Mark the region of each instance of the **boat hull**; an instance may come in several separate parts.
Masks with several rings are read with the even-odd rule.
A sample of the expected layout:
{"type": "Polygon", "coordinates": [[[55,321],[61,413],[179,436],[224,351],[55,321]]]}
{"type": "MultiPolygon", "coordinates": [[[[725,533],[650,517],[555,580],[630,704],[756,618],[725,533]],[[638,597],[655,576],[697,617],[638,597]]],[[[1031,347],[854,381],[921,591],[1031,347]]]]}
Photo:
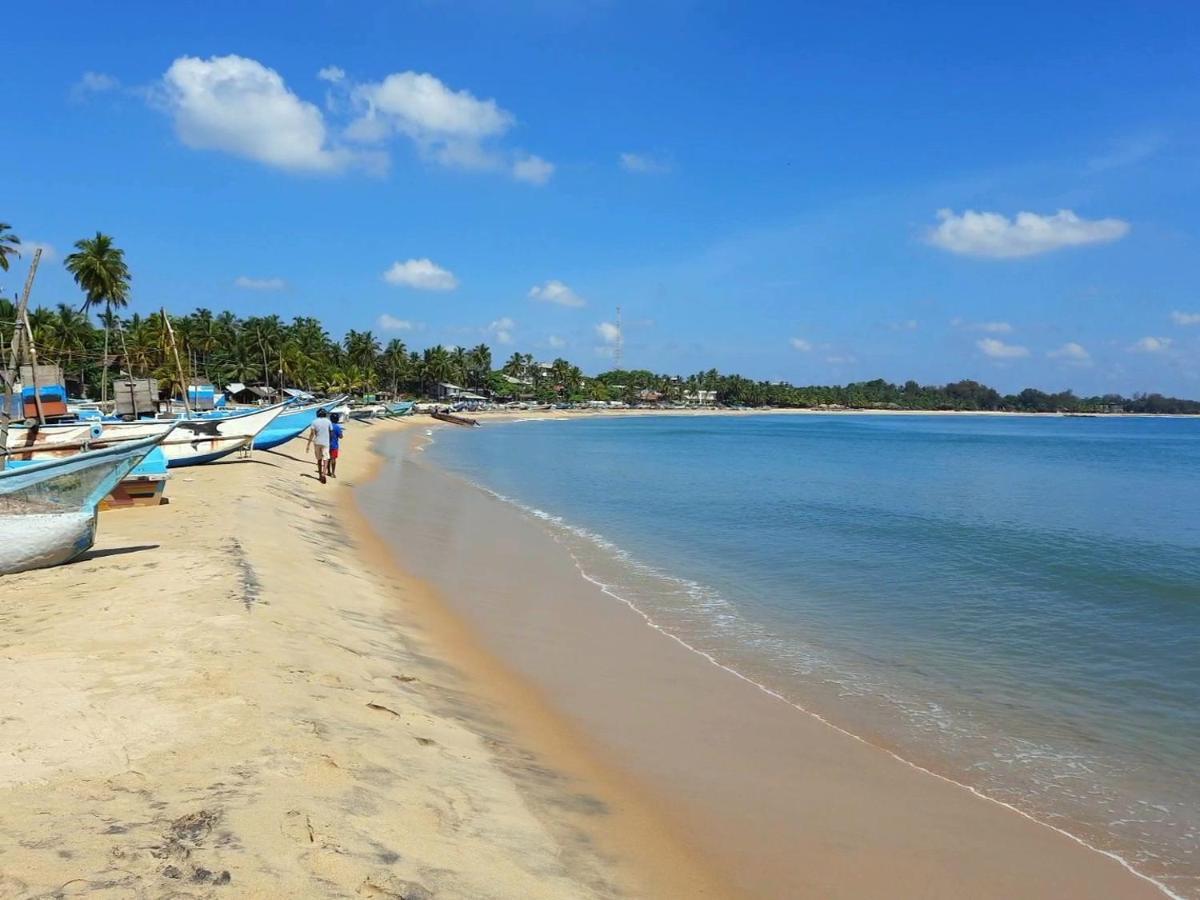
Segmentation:
{"type": "Polygon", "coordinates": [[[92,547],[96,533],[96,515],[94,511],[73,511],[69,512],[13,516],[0,516],[0,574],[9,574],[58,565],[71,561],[92,547]]]}

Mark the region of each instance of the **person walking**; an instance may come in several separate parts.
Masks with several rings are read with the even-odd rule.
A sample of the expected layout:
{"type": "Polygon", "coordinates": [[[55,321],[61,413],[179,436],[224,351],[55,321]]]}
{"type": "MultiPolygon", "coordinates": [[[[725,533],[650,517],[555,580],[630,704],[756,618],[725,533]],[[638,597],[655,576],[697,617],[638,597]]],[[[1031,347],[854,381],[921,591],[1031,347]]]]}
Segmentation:
{"type": "Polygon", "coordinates": [[[314,449],[317,465],[318,479],[322,484],[326,483],[326,454],[330,447],[331,433],[331,424],[328,418],[329,414],[326,409],[322,408],[317,411],[317,416],[309,430],[306,446],[306,453],[310,449],[314,449]]]}
{"type": "Polygon", "coordinates": [[[344,435],[344,427],[341,423],[341,415],[335,412],[330,414],[330,433],[329,458],[326,468],[328,476],[336,479],[336,470],[340,452],[340,443],[344,435]]]}

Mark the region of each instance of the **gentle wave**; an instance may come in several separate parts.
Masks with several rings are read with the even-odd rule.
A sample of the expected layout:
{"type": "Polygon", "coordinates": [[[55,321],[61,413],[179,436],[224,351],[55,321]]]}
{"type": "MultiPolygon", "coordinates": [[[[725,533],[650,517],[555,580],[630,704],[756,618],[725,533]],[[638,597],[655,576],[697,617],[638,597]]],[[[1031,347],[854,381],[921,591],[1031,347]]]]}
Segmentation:
{"type": "MultiPolygon", "coordinates": [[[[1112,850],[1106,849],[1017,805],[977,787],[927,767],[838,724],[795,699],[741,671],[736,665],[685,639],[659,620],[635,599],[620,593],[617,587],[591,574],[581,554],[561,539],[563,535],[574,536],[639,575],[676,585],[704,611],[712,616],[712,623],[735,632],[741,640],[757,633],[759,646],[786,644],[738,615],[735,605],[713,588],[666,572],[643,561],[597,532],[571,523],[563,517],[529,505],[467,477],[467,484],[549,527],[548,534],[569,553],[581,578],[637,614],[647,625],[714,666],[846,736],[877,749],[909,767],[1011,811],[1119,863],[1124,868],[1175,900],[1188,900],[1160,880],[1139,870],[1135,862],[1112,850]]],[[[944,734],[965,727],[937,703],[920,704],[889,691],[886,684],[843,668],[837,669],[845,680],[841,685],[846,695],[879,697],[892,704],[917,726],[944,734]]],[[[1034,761],[1053,764],[1055,780],[1074,778],[1081,771],[1094,774],[1097,761],[1078,755],[1066,754],[1051,747],[1014,739],[1012,756],[997,752],[995,762],[1034,761]]],[[[806,672],[829,676],[836,667],[829,659],[809,657],[806,672]]],[[[1110,824],[1161,822],[1162,819],[1114,819],[1110,824]]],[[[1160,806],[1154,807],[1165,816],[1170,810],[1160,806]]]]}

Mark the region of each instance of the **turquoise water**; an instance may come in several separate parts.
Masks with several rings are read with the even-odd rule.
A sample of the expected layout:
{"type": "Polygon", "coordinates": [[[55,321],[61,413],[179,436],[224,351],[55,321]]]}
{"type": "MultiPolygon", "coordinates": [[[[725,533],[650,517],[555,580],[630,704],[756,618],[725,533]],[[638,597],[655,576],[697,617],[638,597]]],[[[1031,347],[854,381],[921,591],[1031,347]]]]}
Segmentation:
{"type": "Polygon", "coordinates": [[[1158,419],[778,415],[746,417],[666,417],[528,422],[438,431],[429,456],[543,520],[588,577],[692,646],[789,699],[901,755],[1119,855],[1181,896],[1200,897],[1200,420],[1158,419]]]}

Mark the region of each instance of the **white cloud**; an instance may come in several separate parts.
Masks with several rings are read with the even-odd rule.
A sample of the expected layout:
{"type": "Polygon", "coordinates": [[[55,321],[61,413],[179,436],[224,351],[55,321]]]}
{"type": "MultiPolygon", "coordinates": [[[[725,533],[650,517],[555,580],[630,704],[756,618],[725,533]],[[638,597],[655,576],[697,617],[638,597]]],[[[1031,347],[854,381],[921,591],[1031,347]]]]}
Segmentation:
{"type": "Polygon", "coordinates": [[[1135,165],[1157,154],[1168,142],[1163,135],[1149,134],[1124,139],[1111,144],[1108,152],[1089,160],[1086,167],[1088,172],[1094,174],[1114,169],[1135,165]]]}
{"type": "Polygon", "coordinates": [[[622,168],[627,171],[640,174],[660,174],[669,172],[671,168],[669,164],[648,155],[629,152],[624,152],[619,155],[619,162],[622,168]]]}
{"type": "Polygon", "coordinates": [[[975,323],[971,327],[975,330],[981,331],[985,333],[996,334],[1010,334],[1014,329],[1010,323],[999,321],[975,323]]]}
{"type": "Polygon", "coordinates": [[[578,308],[586,305],[586,301],[562,281],[551,279],[540,285],[536,285],[529,290],[528,294],[529,298],[540,301],[559,305],[567,307],[578,308]]]}
{"type": "Polygon", "coordinates": [[[1113,218],[1094,220],[1082,219],[1071,210],[1061,210],[1053,215],[1044,216],[1029,212],[1019,212],[1013,220],[999,213],[968,210],[960,215],[946,208],[936,213],[941,223],[928,232],[927,239],[931,244],[957,254],[994,258],[1015,258],[1035,255],[1066,247],[1115,241],[1125,236],[1131,228],[1127,222],[1113,218]]]}
{"type": "Polygon", "coordinates": [[[419,290],[442,291],[454,290],[458,285],[458,281],[452,272],[440,267],[427,258],[411,259],[404,262],[395,262],[383,275],[384,280],[393,285],[407,287],[419,290]]]}
{"type": "Polygon", "coordinates": [[[337,66],[331,65],[318,70],[317,78],[321,80],[336,84],[345,80],[346,74],[344,70],[337,66]]]}
{"type": "Polygon", "coordinates": [[[897,322],[889,323],[888,328],[893,331],[913,331],[918,329],[919,323],[914,318],[897,322]]]}
{"type": "Polygon", "coordinates": [[[980,351],[989,357],[997,359],[1009,359],[1025,357],[1029,355],[1029,350],[1022,346],[1009,344],[994,338],[984,338],[977,341],[976,345],[980,351]]]}
{"type": "Polygon", "coordinates": [[[1200,312],[1191,313],[1179,311],[1173,311],[1170,316],[1174,323],[1184,326],[1200,325],[1200,312]]]}
{"type": "Polygon", "coordinates": [[[532,154],[519,155],[493,146],[516,124],[515,116],[492,99],[480,99],[467,90],[454,90],[431,74],[406,71],[388,75],[382,81],[355,84],[349,92],[349,99],[359,114],[343,132],[348,139],[364,143],[380,143],[397,134],[412,140],[423,157],[444,166],[472,170],[506,171],[514,179],[537,185],[546,184],[556,169],[551,162],[532,154]]]}
{"type": "Polygon", "coordinates": [[[355,162],[378,163],[378,157],[367,157],[330,144],[321,110],[291,92],[277,72],[252,59],[231,55],[206,59],[185,56],[175,59],[163,77],[165,105],[172,116],[178,137],[188,147],[225,151],[290,171],[336,172],[355,162]]]}
{"type": "Polygon", "coordinates": [[[499,344],[510,344],[514,341],[512,333],[515,328],[515,321],[508,317],[504,317],[493,321],[486,327],[485,331],[491,334],[499,344]]]}
{"type": "Polygon", "coordinates": [[[1153,354],[1164,352],[1169,349],[1172,342],[1171,338],[1147,336],[1140,339],[1133,344],[1129,349],[1133,352],[1140,352],[1153,354]]]}
{"type": "Polygon", "coordinates": [[[387,331],[408,331],[413,330],[414,326],[411,321],[398,318],[389,314],[385,313],[379,316],[376,321],[376,325],[380,330],[387,331]]]}
{"type": "Polygon", "coordinates": [[[31,262],[35,251],[40,248],[42,251],[41,264],[49,263],[56,260],[58,256],[56,249],[49,243],[26,240],[22,240],[17,249],[22,259],[31,262]]]}
{"type": "Polygon", "coordinates": [[[529,155],[514,162],[512,166],[512,174],[515,179],[537,185],[542,185],[548,182],[555,170],[555,165],[535,155],[529,155]]]}
{"type": "Polygon", "coordinates": [[[1047,356],[1051,358],[1065,360],[1063,361],[1080,364],[1090,362],[1091,358],[1089,352],[1080,344],[1076,342],[1067,342],[1055,350],[1048,352],[1047,356]]]}
{"type": "Polygon", "coordinates": [[[807,352],[812,349],[812,344],[807,340],[797,337],[792,337],[789,342],[792,347],[798,351],[807,352]]]}
{"type": "Polygon", "coordinates": [[[86,71],[76,83],[71,87],[70,94],[71,100],[82,101],[92,95],[112,91],[120,87],[120,82],[115,76],[91,71],[86,71]]]}
{"type": "Polygon", "coordinates": [[[826,357],[825,361],[832,365],[841,365],[852,364],[856,362],[856,357],[849,355],[832,355],[826,357]]]}
{"type": "Polygon", "coordinates": [[[562,338],[556,335],[550,335],[547,339],[547,343],[549,347],[558,349],[566,346],[566,341],[562,338]]]}
{"type": "Polygon", "coordinates": [[[615,344],[619,341],[621,334],[619,327],[613,323],[607,322],[602,322],[595,326],[596,334],[607,344],[615,344]]]}
{"type": "Polygon", "coordinates": [[[260,278],[256,278],[242,275],[237,277],[233,282],[236,287],[249,290],[266,291],[276,291],[284,289],[286,286],[284,279],[278,277],[260,278]]]}

